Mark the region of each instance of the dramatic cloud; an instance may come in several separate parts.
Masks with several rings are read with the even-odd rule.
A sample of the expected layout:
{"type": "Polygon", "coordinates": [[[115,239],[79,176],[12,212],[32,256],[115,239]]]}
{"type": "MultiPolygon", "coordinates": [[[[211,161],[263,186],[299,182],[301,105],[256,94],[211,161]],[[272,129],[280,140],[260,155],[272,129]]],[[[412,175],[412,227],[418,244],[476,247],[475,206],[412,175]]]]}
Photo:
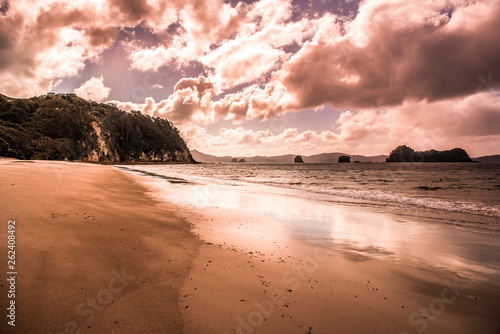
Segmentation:
{"type": "Polygon", "coordinates": [[[146,114],[157,117],[163,117],[181,125],[186,123],[203,124],[214,122],[213,105],[211,98],[215,95],[214,85],[207,81],[205,77],[201,76],[197,78],[185,78],[179,81],[175,86],[173,94],[166,99],[156,103],[153,98],[148,97],[143,104],[125,103],[117,101],[110,101],[117,105],[117,107],[127,111],[134,110],[138,110],[146,114]]]}
{"type": "Polygon", "coordinates": [[[396,143],[405,143],[422,150],[434,148],[443,149],[459,146],[463,146],[475,155],[485,154],[493,148],[484,144],[484,139],[498,143],[500,139],[500,95],[496,92],[484,92],[464,98],[459,98],[431,103],[423,102],[405,102],[402,106],[380,110],[362,110],[357,112],[347,111],[341,114],[337,122],[337,133],[324,133],[325,138],[334,141],[353,142],[362,140],[369,136],[373,138],[375,136],[396,143]]]}
{"type": "Polygon", "coordinates": [[[11,2],[7,14],[0,17],[0,75],[2,79],[0,83],[0,89],[3,93],[17,97],[36,95],[44,93],[50,90],[59,83],[61,79],[78,75],[85,67],[85,62],[98,60],[102,52],[112,41],[117,35],[117,29],[104,25],[111,20],[103,17],[109,13],[103,3],[98,1],[94,2],[75,1],[70,3],[54,1],[43,2],[25,1],[19,1],[11,2]]]}
{"type": "Polygon", "coordinates": [[[335,107],[356,108],[379,107],[402,104],[405,100],[426,100],[431,101],[473,94],[478,86],[478,76],[492,74],[495,79],[500,77],[500,9],[500,1],[396,1],[374,0],[364,2],[356,19],[345,27],[346,33],[328,26],[319,30],[313,41],[307,43],[284,67],[280,77],[284,85],[300,102],[300,107],[312,107],[328,103],[335,107]]]}
{"type": "Polygon", "coordinates": [[[109,95],[112,90],[104,85],[104,79],[102,76],[99,78],[93,77],[87,81],[78,88],[74,90],[74,94],[75,93],[82,98],[98,102],[104,101],[109,95]]]}
{"type": "Polygon", "coordinates": [[[158,35],[163,43],[152,47],[144,47],[140,41],[134,41],[129,44],[128,48],[133,69],[144,71],[152,70],[157,71],[160,67],[169,65],[184,66],[204,55],[205,53],[210,51],[212,45],[219,43],[237,32],[247,12],[245,3],[241,3],[234,7],[221,0],[194,0],[190,1],[167,2],[171,10],[171,16],[158,26],[158,22],[149,22],[150,26],[157,31],[161,31],[161,26],[168,23],[168,27],[175,27],[173,33],[158,35]]]}

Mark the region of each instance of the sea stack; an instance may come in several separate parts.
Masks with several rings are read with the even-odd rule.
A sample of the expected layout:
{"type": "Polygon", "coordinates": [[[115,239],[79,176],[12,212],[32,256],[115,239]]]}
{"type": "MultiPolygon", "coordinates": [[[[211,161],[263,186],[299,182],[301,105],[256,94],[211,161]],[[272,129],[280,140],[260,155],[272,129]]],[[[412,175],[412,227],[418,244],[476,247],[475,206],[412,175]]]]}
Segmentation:
{"type": "Polygon", "coordinates": [[[296,156],[294,160],[295,163],[304,163],[304,162],[301,156],[299,155],[300,156],[296,156]]]}
{"type": "Polygon", "coordinates": [[[350,158],[351,160],[350,156],[342,155],[338,157],[338,163],[349,163],[351,162],[350,158]]]}

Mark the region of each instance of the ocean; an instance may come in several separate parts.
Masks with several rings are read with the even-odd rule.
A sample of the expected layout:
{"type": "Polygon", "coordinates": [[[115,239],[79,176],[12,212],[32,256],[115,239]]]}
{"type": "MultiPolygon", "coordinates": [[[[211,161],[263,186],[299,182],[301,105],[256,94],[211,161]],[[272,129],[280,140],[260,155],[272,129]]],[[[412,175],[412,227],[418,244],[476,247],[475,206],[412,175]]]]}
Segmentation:
{"type": "Polygon", "coordinates": [[[309,199],[326,203],[361,206],[397,215],[423,218],[439,223],[480,233],[500,235],[500,164],[476,163],[369,163],[333,164],[280,164],[258,163],[223,163],[219,164],[177,165],[141,165],[130,167],[135,170],[145,172],[152,176],[162,177],[176,183],[194,183],[209,186],[208,194],[215,191],[215,186],[242,187],[258,184],[267,186],[263,191],[309,199]]]}

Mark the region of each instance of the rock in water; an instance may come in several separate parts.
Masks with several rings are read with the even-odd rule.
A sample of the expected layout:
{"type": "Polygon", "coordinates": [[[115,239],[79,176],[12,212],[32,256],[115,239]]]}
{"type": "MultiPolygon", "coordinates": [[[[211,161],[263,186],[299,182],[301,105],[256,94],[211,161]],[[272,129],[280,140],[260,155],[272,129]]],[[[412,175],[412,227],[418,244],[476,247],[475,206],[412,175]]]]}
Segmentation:
{"type": "Polygon", "coordinates": [[[304,162],[301,156],[296,156],[294,160],[295,163],[304,163],[304,162]]]}
{"type": "Polygon", "coordinates": [[[343,156],[339,156],[338,161],[338,163],[349,163],[351,162],[350,158],[351,160],[350,156],[342,155],[343,156]]]}
{"type": "Polygon", "coordinates": [[[456,148],[449,150],[441,151],[431,150],[420,152],[422,151],[415,151],[411,148],[405,145],[401,145],[394,149],[386,160],[386,162],[473,162],[466,151],[460,148],[456,148]]]}

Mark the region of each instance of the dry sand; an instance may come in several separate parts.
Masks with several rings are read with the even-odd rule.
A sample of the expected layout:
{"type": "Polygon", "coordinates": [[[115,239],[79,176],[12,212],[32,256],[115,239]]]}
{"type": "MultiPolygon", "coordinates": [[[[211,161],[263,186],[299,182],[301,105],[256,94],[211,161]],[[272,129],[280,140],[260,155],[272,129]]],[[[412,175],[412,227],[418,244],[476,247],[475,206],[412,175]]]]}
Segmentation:
{"type": "Polygon", "coordinates": [[[79,329],[83,333],[180,333],[183,329],[183,322],[178,303],[179,291],[189,272],[189,268],[200,243],[190,232],[190,225],[173,215],[173,206],[157,202],[145,196],[144,189],[121,172],[109,166],[56,162],[34,162],[1,161],[0,166],[0,207],[2,268],[0,293],[2,304],[0,333],[77,333],[79,329]],[[7,222],[15,218],[17,227],[16,329],[8,327],[6,315],[7,289],[5,270],[7,262],[7,222]]]}
{"type": "MultiPolygon", "coordinates": [[[[463,333],[495,333],[498,318],[499,292],[490,288],[470,285],[464,288],[465,282],[451,273],[430,271],[377,259],[339,253],[333,248],[311,247],[306,240],[293,240],[265,251],[238,248],[236,244],[221,240],[219,230],[234,217],[200,215],[192,210],[153,200],[138,182],[143,177],[116,170],[112,167],[71,163],[1,161],[0,166],[0,189],[1,253],[6,254],[6,221],[17,219],[17,313],[15,330],[9,327],[3,310],[0,332],[15,333],[119,333],[463,333]],[[191,231],[186,219],[197,225],[198,239],[191,231]],[[418,314],[424,307],[429,314],[418,314]]],[[[5,311],[7,288],[2,272],[1,307],[5,311]]]]}

